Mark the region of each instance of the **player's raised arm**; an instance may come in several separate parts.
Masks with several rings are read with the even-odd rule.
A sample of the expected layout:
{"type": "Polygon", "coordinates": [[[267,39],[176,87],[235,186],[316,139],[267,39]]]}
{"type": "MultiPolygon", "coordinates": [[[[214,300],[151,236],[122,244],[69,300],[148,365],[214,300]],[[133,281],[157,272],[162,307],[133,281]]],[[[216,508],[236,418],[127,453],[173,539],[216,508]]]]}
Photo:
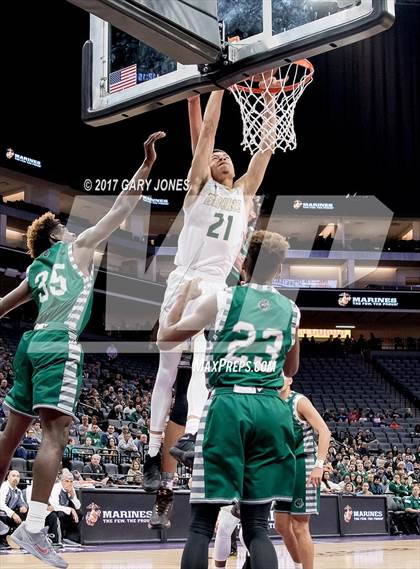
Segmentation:
{"type": "MultiPolygon", "coordinates": [[[[263,180],[270,160],[273,153],[271,149],[273,145],[273,141],[276,135],[275,132],[277,118],[274,107],[275,103],[273,95],[268,91],[264,94],[265,106],[261,128],[261,149],[255,153],[250,162],[246,173],[237,183],[242,182],[247,196],[253,197],[258,190],[263,180]]],[[[270,71],[263,81],[259,85],[264,88],[268,85],[271,87],[277,87],[280,81],[275,79],[270,71]]]]}
{"type": "Polygon", "coordinates": [[[215,295],[206,298],[197,308],[195,312],[186,317],[182,317],[185,307],[189,301],[199,297],[201,293],[199,286],[199,279],[194,279],[180,287],[180,293],[166,319],[163,319],[160,325],[157,341],[159,349],[170,349],[181,343],[199,332],[209,324],[215,320],[217,312],[217,300],[215,295]]]}
{"type": "Polygon", "coordinates": [[[317,461],[308,479],[308,484],[311,484],[316,487],[320,485],[323,471],[323,464],[327,455],[331,437],[331,433],[328,427],[318,412],[310,401],[305,396],[298,401],[297,411],[300,416],[309,423],[312,428],[319,434],[318,445],[317,461]]]}
{"type": "Polygon", "coordinates": [[[23,304],[27,302],[32,298],[28,284],[27,279],[25,279],[21,284],[9,293],[4,297],[0,299],[0,318],[1,318],[11,311],[23,304]]]}
{"type": "Polygon", "coordinates": [[[190,172],[190,187],[189,194],[194,195],[198,194],[203,186],[210,176],[210,167],[209,162],[214,148],[215,138],[220,118],[223,95],[224,91],[213,91],[210,96],[205,111],[198,141],[195,151],[190,172]]]}
{"type": "Polygon", "coordinates": [[[196,150],[203,121],[202,116],[201,106],[200,99],[200,95],[196,95],[188,98],[188,113],[189,117],[190,137],[191,141],[192,155],[194,156],[196,150]]]}
{"type": "Polygon", "coordinates": [[[159,131],[151,134],[144,144],[145,157],[143,163],[130,181],[127,188],[120,193],[109,212],[94,226],[81,233],[75,242],[76,248],[90,249],[93,251],[100,243],[108,238],[134,210],[142,194],[142,188],[139,182],[148,178],[152,167],[156,159],[155,142],[160,139],[166,136],[165,132],[159,131]]]}

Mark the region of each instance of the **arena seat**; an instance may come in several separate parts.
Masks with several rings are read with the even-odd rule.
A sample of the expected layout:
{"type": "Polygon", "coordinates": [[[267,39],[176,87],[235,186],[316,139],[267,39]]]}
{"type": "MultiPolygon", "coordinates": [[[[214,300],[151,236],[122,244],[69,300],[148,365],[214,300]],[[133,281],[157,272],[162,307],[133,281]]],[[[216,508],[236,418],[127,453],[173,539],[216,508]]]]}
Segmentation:
{"type": "Polygon", "coordinates": [[[11,471],[12,470],[17,470],[22,476],[22,474],[26,474],[28,470],[26,460],[23,458],[14,457],[16,458],[12,458],[10,466],[11,471]]]}
{"type": "Polygon", "coordinates": [[[118,476],[118,467],[116,464],[112,463],[106,463],[103,465],[108,476],[118,476]]]}

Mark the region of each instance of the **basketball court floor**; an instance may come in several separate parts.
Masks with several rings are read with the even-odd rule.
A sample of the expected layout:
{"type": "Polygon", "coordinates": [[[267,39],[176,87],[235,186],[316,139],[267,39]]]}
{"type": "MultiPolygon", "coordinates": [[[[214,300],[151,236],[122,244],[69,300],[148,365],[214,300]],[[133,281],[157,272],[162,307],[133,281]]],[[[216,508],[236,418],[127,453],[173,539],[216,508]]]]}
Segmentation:
{"type": "MultiPolygon", "coordinates": [[[[362,539],[317,539],[315,569],[420,569],[420,540],[418,536],[401,539],[394,538],[362,539]]],[[[69,569],[179,569],[182,550],[178,544],[158,545],[153,550],[150,545],[102,546],[86,547],[79,551],[68,552],[63,555],[69,565],[69,569]]],[[[28,554],[13,551],[0,556],[0,569],[39,569],[46,566],[28,554]]],[[[279,561],[279,569],[288,569],[292,567],[291,561],[283,545],[276,545],[279,561]]],[[[244,549],[239,547],[238,557],[231,557],[227,565],[228,569],[241,569],[244,562],[244,549]]],[[[210,550],[209,568],[213,569],[212,550],[210,550]]]]}

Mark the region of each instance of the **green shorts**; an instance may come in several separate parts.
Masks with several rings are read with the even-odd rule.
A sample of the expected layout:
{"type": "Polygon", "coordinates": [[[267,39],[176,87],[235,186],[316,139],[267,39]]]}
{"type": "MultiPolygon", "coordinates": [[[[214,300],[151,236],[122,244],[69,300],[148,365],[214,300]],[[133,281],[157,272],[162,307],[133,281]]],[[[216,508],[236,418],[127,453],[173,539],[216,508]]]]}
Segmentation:
{"type": "Polygon", "coordinates": [[[217,388],[205,408],[197,435],[190,503],[230,503],[237,500],[243,503],[267,503],[276,499],[291,500],[293,493],[295,472],[294,441],[292,418],[288,405],[280,399],[277,390],[265,389],[254,394],[234,393],[232,388],[217,388]]]}
{"type": "Polygon", "coordinates": [[[24,333],[18,346],[13,363],[15,375],[13,386],[5,399],[5,404],[12,410],[22,415],[35,416],[35,411],[40,408],[48,408],[55,409],[64,414],[74,416],[76,406],[80,392],[82,379],[83,353],[81,346],[72,334],[65,330],[52,330],[44,329],[28,331],[24,333]]]}
{"type": "Polygon", "coordinates": [[[316,488],[312,486],[307,486],[307,480],[311,472],[315,466],[315,455],[307,454],[305,455],[300,455],[296,457],[296,472],[295,483],[292,502],[276,501],[274,505],[274,511],[283,513],[287,513],[295,515],[308,515],[319,514],[320,500],[320,488],[316,488]]]}

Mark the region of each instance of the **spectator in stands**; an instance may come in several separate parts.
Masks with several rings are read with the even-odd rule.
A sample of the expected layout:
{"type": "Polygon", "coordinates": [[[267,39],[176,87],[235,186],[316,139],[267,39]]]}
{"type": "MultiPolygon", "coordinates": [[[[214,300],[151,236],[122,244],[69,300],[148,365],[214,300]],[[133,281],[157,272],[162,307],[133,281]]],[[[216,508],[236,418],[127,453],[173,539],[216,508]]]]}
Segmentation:
{"type": "Polygon", "coordinates": [[[142,414],[142,408],[140,404],[137,404],[135,408],[131,414],[130,413],[128,421],[129,420],[135,423],[138,423],[138,421],[143,420],[142,417],[141,412],[142,414]]]}
{"type": "Polygon", "coordinates": [[[134,459],[127,474],[127,475],[126,479],[128,484],[132,484],[141,485],[143,477],[142,474],[140,460],[138,459],[134,459]]]}
{"type": "Polygon", "coordinates": [[[359,413],[357,409],[355,408],[349,413],[348,417],[348,421],[349,423],[356,422],[359,420],[359,413]]]}
{"type": "Polygon", "coordinates": [[[80,543],[80,523],[82,518],[81,505],[73,485],[74,478],[71,472],[64,468],[59,480],[53,487],[50,498],[50,503],[57,515],[60,521],[61,530],[63,537],[75,542],[80,543]]]}
{"type": "Polygon", "coordinates": [[[93,446],[98,448],[102,447],[101,439],[102,433],[99,426],[96,424],[92,424],[91,428],[87,433],[87,438],[90,438],[93,446]]]}
{"type": "Polygon", "coordinates": [[[83,415],[81,419],[81,422],[77,429],[80,439],[82,443],[86,438],[89,427],[89,419],[88,415],[83,415]]]}
{"type": "Polygon", "coordinates": [[[401,425],[394,419],[393,419],[389,426],[391,429],[396,430],[401,428],[401,425]]]}
{"type": "Polygon", "coordinates": [[[344,487],[343,495],[354,495],[354,488],[352,483],[351,482],[347,482],[344,487]]]}
{"type": "Polygon", "coordinates": [[[413,485],[413,480],[410,476],[405,473],[401,476],[401,482],[402,486],[406,488],[408,493],[411,494],[412,489],[413,485]]]}
{"type": "Polygon", "coordinates": [[[392,481],[390,482],[389,487],[389,491],[399,497],[404,497],[409,495],[410,493],[408,490],[408,488],[401,484],[401,479],[399,474],[395,474],[392,481]]]}
{"type": "Polygon", "coordinates": [[[118,437],[118,442],[121,442],[119,441],[124,440],[124,435],[128,434],[126,433],[130,434],[130,431],[127,425],[124,425],[121,430],[121,432],[118,437]]]}
{"type": "MultiPolygon", "coordinates": [[[[33,424],[32,427],[32,428],[34,432],[34,436],[38,441],[40,444],[42,440],[42,430],[41,423],[39,419],[36,419],[33,424]]],[[[75,435],[72,436],[76,436],[76,433],[75,435]]]]}
{"type": "Polygon", "coordinates": [[[135,411],[134,403],[131,399],[126,406],[123,411],[124,416],[124,420],[128,421],[132,421],[131,416],[135,411]]]}
{"type": "Polygon", "coordinates": [[[144,456],[145,451],[147,450],[148,438],[146,434],[145,434],[140,431],[138,431],[134,440],[134,443],[137,449],[137,450],[141,456],[144,456]]]}
{"type": "Polygon", "coordinates": [[[74,438],[77,437],[77,438],[79,437],[77,429],[77,427],[74,422],[72,422],[69,427],[69,436],[74,438]]]}
{"type": "Polygon", "coordinates": [[[348,416],[345,411],[343,408],[339,410],[339,412],[336,417],[336,421],[339,422],[348,422],[348,416]]]}
{"type": "Polygon", "coordinates": [[[374,494],[370,491],[369,487],[369,483],[368,482],[364,482],[362,485],[362,489],[358,492],[357,491],[357,495],[364,496],[371,496],[374,494]]]}
{"type": "MultiPolygon", "coordinates": [[[[413,438],[420,437],[420,423],[416,425],[415,424],[414,431],[410,434],[411,438],[413,438]]],[[[420,452],[418,448],[418,451],[417,451],[420,457],[420,452]]],[[[419,458],[418,459],[419,461],[419,458]]]]}
{"type": "Polygon", "coordinates": [[[10,389],[10,387],[6,378],[4,377],[4,373],[2,372],[0,372],[0,396],[3,400],[5,398],[7,394],[10,389]]]}
{"type": "Polygon", "coordinates": [[[344,455],[341,462],[337,466],[339,470],[341,476],[343,477],[350,473],[349,467],[350,463],[350,458],[348,455],[344,455]]]}
{"type": "Polygon", "coordinates": [[[367,348],[367,342],[363,334],[360,334],[360,335],[356,343],[356,350],[359,354],[360,353],[364,352],[367,348]]]}
{"type": "Polygon", "coordinates": [[[375,475],[373,479],[373,481],[370,485],[370,489],[373,495],[380,495],[384,494],[384,488],[381,482],[381,478],[379,475],[375,475]]]}
{"type": "Polygon", "coordinates": [[[328,471],[324,471],[321,483],[321,493],[328,494],[340,493],[341,491],[341,487],[337,484],[331,481],[330,478],[330,474],[328,471]]]}
{"type": "MultiPolygon", "coordinates": [[[[93,451],[95,447],[94,447],[92,439],[90,437],[86,437],[85,441],[84,441],[83,445],[81,445],[83,449],[88,449],[89,451],[93,451]]],[[[86,453],[89,454],[90,454],[90,452],[86,453]]]]}
{"type": "Polygon", "coordinates": [[[344,477],[338,484],[343,492],[347,484],[351,484],[353,489],[353,483],[352,485],[351,479],[349,474],[346,474],[344,477]]]}
{"type": "Polygon", "coordinates": [[[361,474],[356,474],[355,483],[355,492],[358,493],[362,491],[363,489],[364,480],[364,476],[361,474]]]}
{"type": "Polygon", "coordinates": [[[27,459],[31,459],[35,458],[39,445],[37,438],[35,438],[35,434],[33,429],[29,428],[22,442],[22,446],[28,451],[27,459]]]}
{"type": "Polygon", "coordinates": [[[116,397],[113,386],[109,386],[109,388],[104,390],[103,397],[104,404],[109,407],[111,407],[114,403],[116,399],[116,397]]]}
{"type": "Polygon", "coordinates": [[[113,408],[111,409],[109,414],[108,417],[109,420],[124,420],[123,409],[122,405],[118,404],[115,404],[113,408]]]}
{"type": "Polygon", "coordinates": [[[126,432],[123,434],[123,438],[119,440],[118,446],[118,450],[122,453],[127,453],[138,452],[138,451],[137,447],[134,442],[130,432],[126,432]]]}
{"type": "Polygon", "coordinates": [[[110,438],[107,446],[103,451],[104,454],[109,457],[113,458],[117,458],[119,455],[118,447],[116,443],[114,438],[110,438]]]}
{"type": "Polygon", "coordinates": [[[20,473],[16,470],[11,470],[8,475],[7,479],[0,485],[0,521],[13,530],[21,524],[25,520],[28,509],[28,506],[23,497],[22,492],[18,487],[20,480],[20,473]]]}
{"type": "Polygon", "coordinates": [[[63,456],[70,459],[72,459],[75,445],[75,440],[73,437],[69,437],[68,442],[65,448],[63,456]]]}
{"type": "Polygon", "coordinates": [[[404,498],[404,506],[408,519],[408,524],[414,533],[420,534],[420,486],[416,484],[413,487],[411,495],[404,498]]]}
{"type": "Polygon", "coordinates": [[[111,425],[108,425],[107,430],[101,434],[100,442],[102,447],[109,447],[108,445],[110,440],[113,439],[116,445],[118,445],[118,437],[116,433],[115,432],[115,426],[111,425]]]}
{"type": "Polygon", "coordinates": [[[412,419],[414,416],[413,412],[411,408],[406,408],[406,410],[404,416],[405,419],[412,419]]]}
{"type": "Polygon", "coordinates": [[[334,417],[332,413],[329,409],[326,409],[322,414],[322,418],[323,418],[325,422],[330,422],[328,421],[334,420],[334,417]]]}
{"type": "Polygon", "coordinates": [[[385,469],[383,477],[382,482],[384,485],[388,486],[389,484],[393,479],[393,469],[391,464],[390,466],[388,462],[386,463],[385,464],[385,469]]]}
{"type": "Polygon", "coordinates": [[[83,469],[83,473],[87,475],[86,479],[94,482],[95,481],[100,482],[104,484],[109,480],[104,469],[101,463],[101,457],[97,454],[93,454],[90,463],[86,464],[83,469]]]}
{"type": "Polygon", "coordinates": [[[88,431],[92,432],[93,431],[93,427],[94,425],[98,426],[98,418],[96,415],[92,414],[91,418],[91,422],[90,422],[88,427],[88,431]]]}
{"type": "Polygon", "coordinates": [[[415,460],[415,456],[411,448],[412,447],[406,447],[405,451],[406,459],[411,461],[414,462],[415,460]]]}

